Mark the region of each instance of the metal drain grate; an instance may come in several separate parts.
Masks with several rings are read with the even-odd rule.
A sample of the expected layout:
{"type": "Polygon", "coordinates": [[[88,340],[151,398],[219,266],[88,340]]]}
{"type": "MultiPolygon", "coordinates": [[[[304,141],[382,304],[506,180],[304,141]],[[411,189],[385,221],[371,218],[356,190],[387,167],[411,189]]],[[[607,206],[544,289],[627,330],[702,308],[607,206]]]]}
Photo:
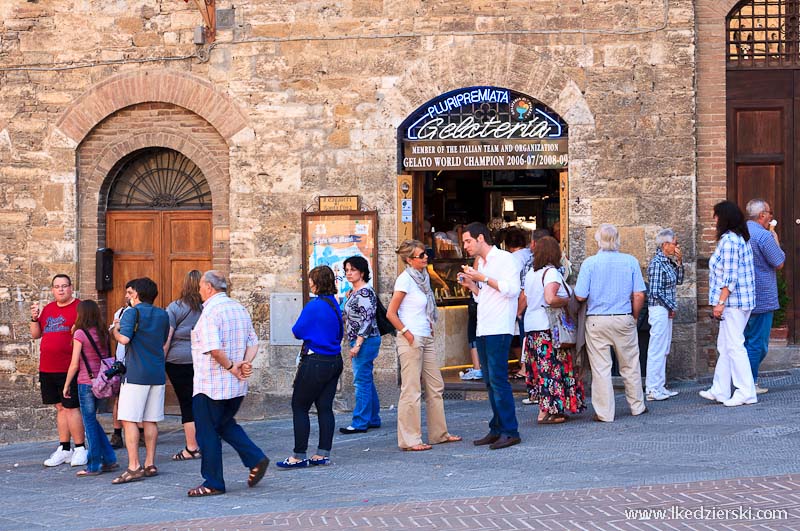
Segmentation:
{"type": "Polygon", "coordinates": [[[457,390],[447,390],[443,392],[443,400],[465,400],[465,391],[457,390]]]}

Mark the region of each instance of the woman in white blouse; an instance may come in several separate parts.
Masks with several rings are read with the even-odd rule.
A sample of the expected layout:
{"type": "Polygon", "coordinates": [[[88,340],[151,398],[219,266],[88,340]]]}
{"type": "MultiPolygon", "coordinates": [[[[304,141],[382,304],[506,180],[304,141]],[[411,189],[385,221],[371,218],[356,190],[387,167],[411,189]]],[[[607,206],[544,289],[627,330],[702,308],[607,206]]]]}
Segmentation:
{"type": "Polygon", "coordinates": [[[526,309],[524,317],[525,333],[524,347],[525,354],[535,367],[536,381],[532,381],[532,396],[538,400],[540,411],[536,421],[540,424],[560,424],[567,420],[566,413],[579,413],[586,408],[583,382],[575,377],[573,364],[574,348],[554,348],[546,307],[565,307],[569,301],[569,294],[563,278],[556,265],[561,263],[561,250],[558,241],[549,236],[537,240],[532,270],[525,276],[524,293],[526,309]]]}
{"type": "Polygon", "coordinates": [[[396,252],[406,264],[406,270],[396,279],[393,296],[387,310],[387,317],[399,332],[396,338],[402,381],[398,406],[398,445],[402,450],[415,451],[431,450],[431,445],[423,442],[421,426],[421,386],[424,385],[427,416],[428,440],[433,444],[461,441],[461,437],[448,434],[445,418],[443,396],[444,384],[433,348],[433,326],[439,317],[427,268],[427,257],[423,243],[416,240],[405,240],[396,252]]]}

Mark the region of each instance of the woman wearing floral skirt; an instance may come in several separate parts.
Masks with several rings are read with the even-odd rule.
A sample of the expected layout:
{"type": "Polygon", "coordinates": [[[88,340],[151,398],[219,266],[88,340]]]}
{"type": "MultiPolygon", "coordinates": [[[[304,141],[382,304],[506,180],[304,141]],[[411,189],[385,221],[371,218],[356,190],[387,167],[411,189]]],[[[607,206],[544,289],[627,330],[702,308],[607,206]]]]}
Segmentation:
{"type": "Polygon", "coordinates": [[[561,264],[561,251],[558,243],[553,237],[546,237],[537,241],[534,257],[533,272],[526,276],[524,287],[527,307],[524,320],[525,326],[525,354],[535,368],[535,378],[528,382],[532,388],[531,397],[538,400],[540,413],[537,418],[538,424],[560,424],[567,420],[567,413],[581,413],[586,407],[583,383],[576,378],[573,363],[574,352],[572,348],[554,348],[545,307],[563,307],[567,305],[569,297],[564,281],[555,264],[561,264]]]}

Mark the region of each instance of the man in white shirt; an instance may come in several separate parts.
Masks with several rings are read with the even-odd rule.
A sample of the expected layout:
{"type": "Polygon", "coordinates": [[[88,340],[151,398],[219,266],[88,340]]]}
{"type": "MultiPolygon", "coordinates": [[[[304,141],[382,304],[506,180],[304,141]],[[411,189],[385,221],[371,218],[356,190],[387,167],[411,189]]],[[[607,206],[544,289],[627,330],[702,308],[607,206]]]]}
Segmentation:
{"type": "Polygon", "coordinates": [[[482,223],[473,222],[465,227],[462,237],[465,249],[471,257],[478,257],[478,269],[465,265],[459,279],[461,285],[470,289],[478,305],[476,339],[478,352],[493,416],[489,424],[490,432],[485,436],[472,442],[477,446],[488,444],[491,450],[505,448],[521,442],[519,434],[512,389],[508,379],[508,353],[514,331],[518,298],[520,291],[519,267],[514,257],[509,253],[494,246],[488,228],[482,223]]]}

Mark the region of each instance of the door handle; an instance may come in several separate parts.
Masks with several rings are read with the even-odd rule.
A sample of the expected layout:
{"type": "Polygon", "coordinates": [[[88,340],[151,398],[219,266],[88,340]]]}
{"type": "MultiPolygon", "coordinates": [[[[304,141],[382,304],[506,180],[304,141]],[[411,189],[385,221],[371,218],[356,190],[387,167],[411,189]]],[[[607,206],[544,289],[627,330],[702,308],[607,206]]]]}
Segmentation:
{"type": "Polygon", "coordinates": [[[795,222],[797,225],[800,225],[800,219],[796,219],[795,222]]]}

